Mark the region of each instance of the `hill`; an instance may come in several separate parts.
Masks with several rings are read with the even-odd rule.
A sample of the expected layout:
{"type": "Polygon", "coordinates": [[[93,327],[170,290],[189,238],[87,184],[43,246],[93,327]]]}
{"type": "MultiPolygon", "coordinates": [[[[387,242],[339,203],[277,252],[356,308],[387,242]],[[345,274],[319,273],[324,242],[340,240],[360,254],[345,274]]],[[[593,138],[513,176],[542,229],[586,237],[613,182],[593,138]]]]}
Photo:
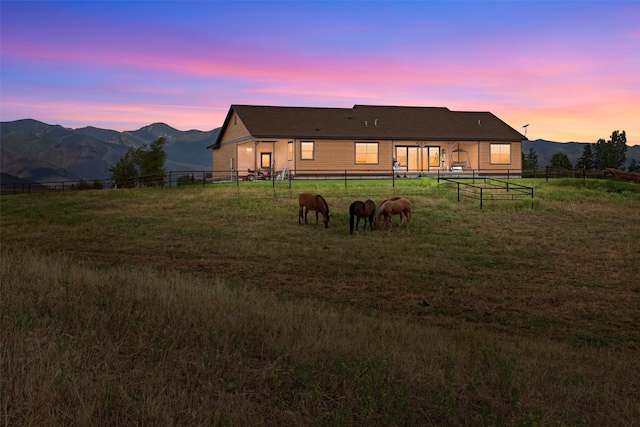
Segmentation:
{"type": "MultiPolygon", "coordinates": [[[[532,147],[538,155],[538,164],[540,168],[544,168],[550,165],[553,155],[557,153],[565,153],[573,165],[575,165],[580,156],[583,154],[584,148],[588,143],[571,142],[563,143],[549,141],[541,139],[530,141],[523,141],[522,151],[527,154],[532,147]]],[[[626,154],[626,160],[625,167],[627,167],[632,159],[636,159],[637,162],[640,162],[640,146],[628,146],[626,154]]]]}
{"type": "Polygon", "coordinates": [[[104,179],[109,178],[108,168],[112,166],[122,157],[129,147],[137,148],[145,144],[149,144],[162,136],[166,138],[165,149],[167,156],[167,170],[195,171],[209,170],[211,166],[210,153],[206,147],[213,143],[220,129],[208,131],[179,131],[164,123],[155,123],[135,131],[120,132],[92,127],[72,129],[56,125],[51,125],[30,119],[0,123],[0,171],[29,181],[46,182],[104,179]]]}

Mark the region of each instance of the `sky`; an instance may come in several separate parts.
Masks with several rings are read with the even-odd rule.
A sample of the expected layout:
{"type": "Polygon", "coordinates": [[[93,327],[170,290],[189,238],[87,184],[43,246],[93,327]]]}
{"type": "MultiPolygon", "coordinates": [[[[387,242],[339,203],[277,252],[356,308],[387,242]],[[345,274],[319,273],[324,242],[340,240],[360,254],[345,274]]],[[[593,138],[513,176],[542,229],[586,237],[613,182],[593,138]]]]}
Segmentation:
{"type": "Polygon", "coordinates": [[[626,131],[628,145],[640,145],[640,1],[192,1],[0,1],[0,122],[29,118],[73,128],[92,126],[120,131],[133,130],[160,121],[180,130],[212,130],[222,125],[231,104],[352,108],[355,104],[446,107],[456,111],[489,111],[531,140],[542,139],[559,142],[595,142],[600,138],[608,140],[614,130],[626,131]]]}

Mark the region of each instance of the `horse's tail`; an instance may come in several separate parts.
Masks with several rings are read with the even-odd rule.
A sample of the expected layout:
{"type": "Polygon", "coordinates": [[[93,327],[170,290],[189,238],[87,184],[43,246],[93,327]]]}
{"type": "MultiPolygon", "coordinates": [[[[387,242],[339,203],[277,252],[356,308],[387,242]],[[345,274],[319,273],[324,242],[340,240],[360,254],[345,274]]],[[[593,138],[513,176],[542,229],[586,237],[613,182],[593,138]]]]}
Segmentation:
{"type": "Polygon", "coordinates": [[[350,234],[353,234],[355,219],[355,215],[350,207],[350,234]]]}

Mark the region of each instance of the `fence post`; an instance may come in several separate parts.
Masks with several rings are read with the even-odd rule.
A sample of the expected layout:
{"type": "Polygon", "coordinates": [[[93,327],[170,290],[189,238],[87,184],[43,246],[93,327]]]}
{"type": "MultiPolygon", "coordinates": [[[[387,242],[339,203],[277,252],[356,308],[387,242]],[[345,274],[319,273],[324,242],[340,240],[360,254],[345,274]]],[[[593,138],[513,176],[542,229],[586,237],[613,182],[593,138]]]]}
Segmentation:
{"type": "Polygon", "coordinates": [[[480,207],[482,211],[483,208],[483,189],[481,186],[480,191],[480,207]]]}
{"type": "Polygon", "coordinates": [[[345,168],[344,178],[345,176],[345,189],[347,186],[347,180],[348,182],[347,175],[347,171],[345,168]]]}

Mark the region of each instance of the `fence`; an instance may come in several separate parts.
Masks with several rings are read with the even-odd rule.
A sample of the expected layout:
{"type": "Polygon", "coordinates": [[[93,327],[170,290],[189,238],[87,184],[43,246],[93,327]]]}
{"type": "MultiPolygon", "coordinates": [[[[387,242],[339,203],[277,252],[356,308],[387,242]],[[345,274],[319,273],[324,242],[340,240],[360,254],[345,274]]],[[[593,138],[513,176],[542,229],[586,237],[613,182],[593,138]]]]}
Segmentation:
{"type": "Polygon", "coordinates": [[[455,186],[457,189],[457,198],[460,202],[461,196],[478,200],[482,209],[484,200],[501,201],[531,199],[533,209],[534,188],[500,179],[485,177],[481,178],[461,177],[438,177],[438,182],[443,181],[450,186],[455,186]]]}
{"type": "MultiPolygon", "coordinates": [[[[516,178],[543,178],[547,180],[551,178],[604,178],[604,172],[595,170],[552,168],[542,169],[471,170],[457,171],[395,171],[388,169],[353,170],[341,169],[281,171],[277,173],[264,175],[253,175],[256,181],[270,181],[274,187],[279,180],[288,181],[290,186],[291,180],[343,180],[346,187],[351,180],[390,179],[394,186],[397,179],[405,179],[431,177],[437,178],[446,177],[460,177],[473,179],[487,177],[507,179],[516,178]]],[[[122,182],[121,186],[130,188],[135,187],[149,187],[153,186],[170,187],[185,185],[203,185],[218,183],[234,183],[238,185],[251,185],[252,179],[248,179],[251,175],[244,171],[230,170],[210,170],[206,171],[168,171],[164,173],[137,177],[122,182]]],[[[97,179],[89,182],[84,180],[72,181],[38,182],[8,182],[4,180],[1,184],[1,194],[16,194],[37,192],[116,188],[115,183],[110,179],[97,179]]]]}

